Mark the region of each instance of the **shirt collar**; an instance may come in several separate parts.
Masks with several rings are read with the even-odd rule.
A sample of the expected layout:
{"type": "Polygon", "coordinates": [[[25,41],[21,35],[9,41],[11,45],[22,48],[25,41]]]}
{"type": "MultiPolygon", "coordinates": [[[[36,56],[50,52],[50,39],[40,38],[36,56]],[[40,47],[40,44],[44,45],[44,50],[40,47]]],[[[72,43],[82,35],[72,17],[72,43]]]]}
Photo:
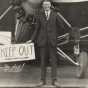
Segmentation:
{"type": "Polygon", "coordinates": [[[51,10],[47,11],[45,11],[45,14],[48,14],[46,13],[50,14],[51,10]]]}

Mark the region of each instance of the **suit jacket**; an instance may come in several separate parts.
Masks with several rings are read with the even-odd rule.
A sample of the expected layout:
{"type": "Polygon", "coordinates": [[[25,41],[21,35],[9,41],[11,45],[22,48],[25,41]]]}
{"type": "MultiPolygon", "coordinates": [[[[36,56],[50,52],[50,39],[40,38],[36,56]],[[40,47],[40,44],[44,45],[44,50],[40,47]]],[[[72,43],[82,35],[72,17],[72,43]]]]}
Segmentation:
{"type": "Polygon", "coordinates": [[[68,27],[59,16],[59,15],[56,14],[58,13],[52,10],[51,11],[48,21],[46,18],[46,16],[44,10],[41,10],[37,16],[36,17],[36,21],[35,30],[32,36],[31,40],[34,40],[32,41],[36,40],[38,46],[41,47],[46,46],[47,43],[52,46],[55,46],[56,48],[57,42],[57,36],[61,35],[67,32],[68,32],[68,27]]]}
{"type": "Polygon", "coordinates": [[[29,40],[30,40],[32,32],[33,31],[32,28],[31,22],[30,22],[26,20],[24,21],[20,19],[19,20],[18,26],[16,31],[15,38],[16,43],[24,43],[29,40]]]}

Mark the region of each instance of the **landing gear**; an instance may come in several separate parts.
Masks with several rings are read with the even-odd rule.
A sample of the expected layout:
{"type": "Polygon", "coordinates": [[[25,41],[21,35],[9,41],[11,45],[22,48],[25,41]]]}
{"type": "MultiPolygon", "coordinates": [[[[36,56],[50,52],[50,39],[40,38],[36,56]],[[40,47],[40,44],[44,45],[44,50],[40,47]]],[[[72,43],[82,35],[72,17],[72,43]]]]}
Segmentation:
{"type": "Polygon", "coordinates": [[[88,53],[86,51],[82,51],[79,56],[78,61],[80,65],[78,68],[77,73],[77,77],[80,78],[85,78],[87,70],[88,62],[88,53]]]}

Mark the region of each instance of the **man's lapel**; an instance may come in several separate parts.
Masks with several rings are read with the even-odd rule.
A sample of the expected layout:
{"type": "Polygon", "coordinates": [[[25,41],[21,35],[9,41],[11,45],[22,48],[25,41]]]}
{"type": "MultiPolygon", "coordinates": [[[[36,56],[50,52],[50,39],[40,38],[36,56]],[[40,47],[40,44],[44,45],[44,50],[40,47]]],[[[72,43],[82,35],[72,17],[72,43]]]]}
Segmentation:
{"type": "Polygon", "coordinates": [[[46,15],[44,10],[43,9],[42,14],[43,18],[46,20],[47,20],[46,15]]]}

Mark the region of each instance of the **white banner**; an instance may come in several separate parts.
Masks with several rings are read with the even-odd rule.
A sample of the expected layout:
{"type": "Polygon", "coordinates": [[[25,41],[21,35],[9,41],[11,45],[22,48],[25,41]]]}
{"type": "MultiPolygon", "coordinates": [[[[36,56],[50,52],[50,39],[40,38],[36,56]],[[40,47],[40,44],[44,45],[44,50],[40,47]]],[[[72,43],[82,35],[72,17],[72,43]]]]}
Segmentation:
{"type": "Polygon", "coordinates": [[[30,44],[16,44],[2,45],[0,47],[0,63],[5,62],[9,62],[18,61],[22,61],[31,60],[35,59],[35,55],[34,44],[32,43],[30,44]]]}
{"type": "Polygon", "coordinates": [[[11,32],[4,31],[0,31],[0,45],[7,44],[11,44],[11,32]]]}

